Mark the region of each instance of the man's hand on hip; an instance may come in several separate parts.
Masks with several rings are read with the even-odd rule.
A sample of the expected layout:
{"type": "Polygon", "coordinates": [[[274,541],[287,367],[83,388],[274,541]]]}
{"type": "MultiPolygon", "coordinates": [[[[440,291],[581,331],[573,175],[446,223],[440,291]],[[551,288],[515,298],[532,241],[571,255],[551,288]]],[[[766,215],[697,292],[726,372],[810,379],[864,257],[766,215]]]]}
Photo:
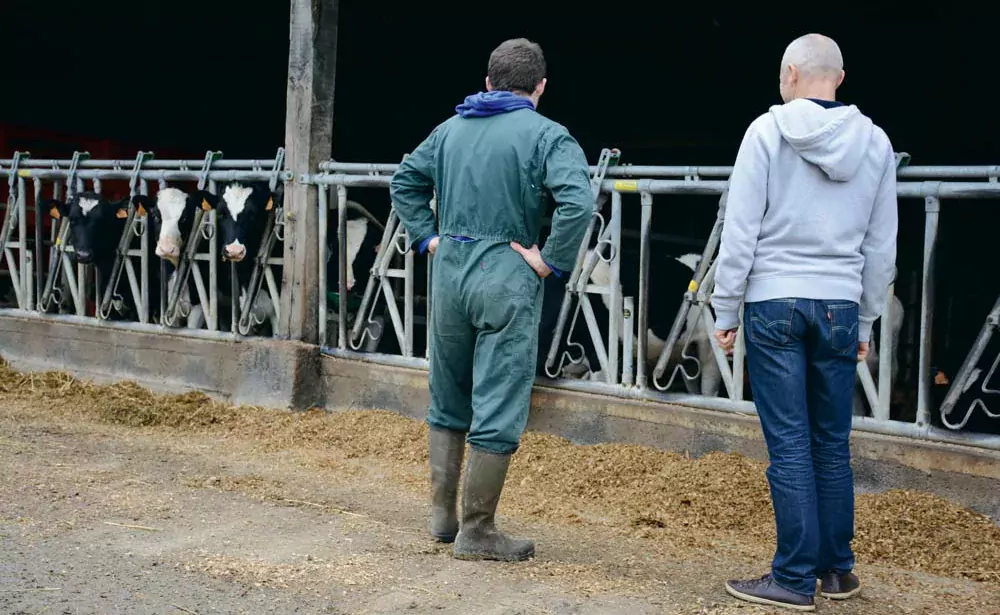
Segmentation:
{"type": "Polygon", "coordinates": [[[539,277],[544,278],[551,274],[553,270],[542,260],[538,246],[534,245],[529,249],[516,242],[511,242],[510,246],[521,255],[531,268],[536,272],[539,277]]]}
{"type": "Polygon", "coordinates": [[[720,348],[728,355],[732,353],[736,339],[737,329],[731,329],[729,330],[716,330],[714,333],[715,338],[720,348]]]}
{"type": "Polygon", "coordinates": [[[429,243],[427,247],[427,252],[432,255],[435,254],[439,243],[440,237],[434,237],[429,243]]]}
{"type": "Polygon", "coordinates": [[[869,352],[869,342],[859,342],[858,346],[858,350],[857,361],[862,363],[866,358],[869,352]]]}

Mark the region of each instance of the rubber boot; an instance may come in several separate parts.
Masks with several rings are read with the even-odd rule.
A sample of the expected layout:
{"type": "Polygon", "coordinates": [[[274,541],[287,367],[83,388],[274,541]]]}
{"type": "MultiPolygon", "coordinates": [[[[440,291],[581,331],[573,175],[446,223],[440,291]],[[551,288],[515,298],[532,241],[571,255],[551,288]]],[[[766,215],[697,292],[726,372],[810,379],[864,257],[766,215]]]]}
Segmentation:
{"type": "Polygon", "coordinates": [[[429,432],[429,454],[431,473],[432,512],[430,530],[433,537],[440,542],[450,543],[455,540],[459,525],[456,511],[457,495],[465,446],[465,433],[431,428],[429,432]]]}
{"type": "Polygon", "coordinates": [[[495,525],[495,515],[505,480],[511,456],[496,454],[472,448],[468,459],[463,488],[462,509],[462,523],[453,550],[454,557],[463,560],[523,561],[534,555],[535,548],[533,541],[511,538],[498,531],[495,525]]]}

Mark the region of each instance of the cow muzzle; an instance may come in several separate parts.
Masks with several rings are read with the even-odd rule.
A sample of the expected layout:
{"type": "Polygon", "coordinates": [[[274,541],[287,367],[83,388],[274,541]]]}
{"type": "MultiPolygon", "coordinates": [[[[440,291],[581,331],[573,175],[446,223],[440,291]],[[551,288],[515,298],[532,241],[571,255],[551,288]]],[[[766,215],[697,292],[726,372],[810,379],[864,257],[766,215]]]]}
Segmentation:
{"type": "Polygon", "coordinates": [[[229,260],[235,262],[240,262],[246,257],[246,247],[237,241],[224,246],[224,251],[225,257],[229,260]]]}
{"type": "Polygon", "coordinates": [[[175,245],[158,244],[154,253],[159,257],[165,259],[175,264],[176,264],[179,258],[180,252],[179,246],[175,245]]]}
{"type": "Polygon", "coordinates": [[[93,255],[91,250],[80,249],[76,251],[76,262],[83,264],[87,264],[92,262],[93,255]]]}

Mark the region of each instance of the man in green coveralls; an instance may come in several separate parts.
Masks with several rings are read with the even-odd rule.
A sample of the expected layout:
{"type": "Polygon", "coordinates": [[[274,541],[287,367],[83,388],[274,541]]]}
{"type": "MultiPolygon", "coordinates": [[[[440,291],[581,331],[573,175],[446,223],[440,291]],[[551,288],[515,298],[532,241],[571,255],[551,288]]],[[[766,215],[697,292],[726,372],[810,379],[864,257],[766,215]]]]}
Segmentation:
{"type": "Polygon", "coordinates": [[[521,561],[534,555],[533,541],[510,538],[497,530],[494,519],[509,464],[526,426],[535,371],[543,277],[569,275],[594,208],[588,165],[582,149],[565,128],[534,111],[546,85],[546,65],[540,46],[525,39],[512,39],[501,44],[490,54],[486,91],[468,97],[456,109],[457,114],[437,126],[397,169],[390,188],[392,202],[414,245],[435,255],[431,311],[429,441],[432,490],[431,534],[439,541],[454,542],[454,556],[459,559],[521,561]],[[550,236],[540,252],[537,243],[548,199],[556,201],[550,236]],[[466,440],[471,445],[463,489],[461,528],[456,511],[457,492],[466,440]],[[437,224],[429,202],[437,188],[437,224]]]}

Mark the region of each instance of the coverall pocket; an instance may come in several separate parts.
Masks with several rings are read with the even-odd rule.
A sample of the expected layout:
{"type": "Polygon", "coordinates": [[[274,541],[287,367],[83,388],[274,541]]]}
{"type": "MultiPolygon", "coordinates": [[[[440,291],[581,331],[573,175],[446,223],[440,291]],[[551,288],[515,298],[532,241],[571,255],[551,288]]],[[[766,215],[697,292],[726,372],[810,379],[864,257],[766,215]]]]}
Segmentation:
{"type": "Polygon", "coordinates": [[[487,275],[490,295],[493,301],[508,301],[514,298],[522,298],[526,301],[534,301],[541,279],[519,253],[510,248],[501,248],[492,256],[487,275]]]}

